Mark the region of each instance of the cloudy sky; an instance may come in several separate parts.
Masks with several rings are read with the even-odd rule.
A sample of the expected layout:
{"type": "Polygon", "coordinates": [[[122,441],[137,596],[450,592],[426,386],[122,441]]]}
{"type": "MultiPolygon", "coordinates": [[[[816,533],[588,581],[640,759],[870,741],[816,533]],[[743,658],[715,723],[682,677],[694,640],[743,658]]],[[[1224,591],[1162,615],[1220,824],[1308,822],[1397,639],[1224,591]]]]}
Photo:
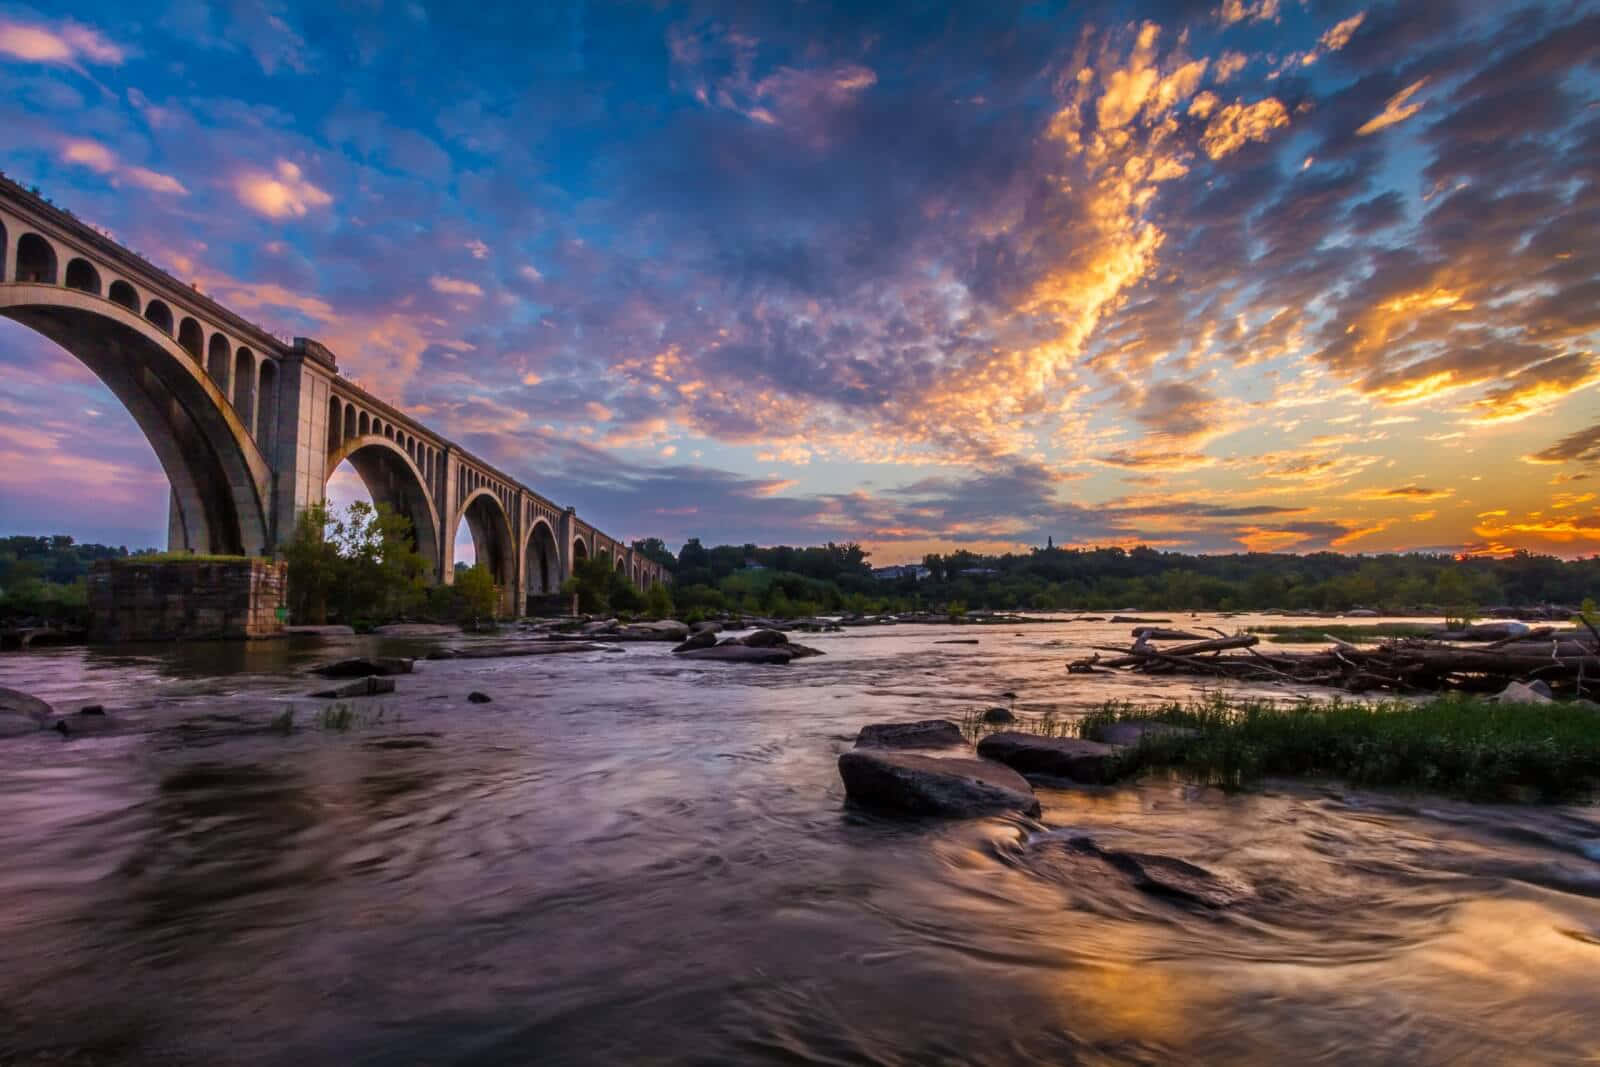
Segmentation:
{"type": "MultiPolygon", "coordinates": [[[[1135,543],[1202,551],[1520,548],[1574,555],[1600,552],[1600,3],[1497,0],[1148,0],[1142,3],[447,3],[434,1],[89,3],[0,7],[0,167],[276,333],[320,338],[348,375],[618,536],[796,543],[860,539],[882,564],[940,549],[1135,543]]],[[[55,532],[136,545],[164,543],[166,482],[134,423],[75,359],[19,326],[0,321],[0,531],[55,532]]]]}

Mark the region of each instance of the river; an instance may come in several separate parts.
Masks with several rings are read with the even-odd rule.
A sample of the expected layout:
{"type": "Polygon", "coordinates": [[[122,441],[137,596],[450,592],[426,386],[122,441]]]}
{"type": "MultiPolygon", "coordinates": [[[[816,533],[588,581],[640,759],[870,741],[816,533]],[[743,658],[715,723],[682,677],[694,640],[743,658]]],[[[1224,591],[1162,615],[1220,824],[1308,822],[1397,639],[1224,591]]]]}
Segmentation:
{"type": "MultiPolygon", "coordinates": [[[[676,661],[663,645],[535,658],[423,662],[346,731],[318,728],[304,667],[337,654],[415,650],[397,641],[44,650],[0,656],[0,685],[36,692],[64,712],[97,701],[129,728],[69,742],[49,733],[0,741],[0,1063],[141,1064],[994,1063],[1563,1063],[1600,1058],[1600,813],[1589,807],[1492,806],[1319,783],[1275,783],[1237,794],[1162,779],[1113,789],[1039,789],[1044,815],[956,822],[879,816],[847,807],[834,762],[865,722],[957,715],[1014,693],[1019,714],[1080,711],[1104,700],[1194,695],[1194,680],[1067,675],[1063,664],[1098,643],[1127,644],[1127,625],[1055,623],[1019,627],[897,626],[799,638],[828,654],[780,668],[676,661]],[[1112,847],[1181,858],[1224,873],[1250,889],[1240,904],[1208,912],[1142,893],[1117,874],[1072,863],[1063,842],[1079,833],[1112,847]],[[261,727],[291,705],[300,727],[286,736],[261,727]]],[[[1236,627],[1244,620],[1176,617],[1175,625],[1236,627]]]]}

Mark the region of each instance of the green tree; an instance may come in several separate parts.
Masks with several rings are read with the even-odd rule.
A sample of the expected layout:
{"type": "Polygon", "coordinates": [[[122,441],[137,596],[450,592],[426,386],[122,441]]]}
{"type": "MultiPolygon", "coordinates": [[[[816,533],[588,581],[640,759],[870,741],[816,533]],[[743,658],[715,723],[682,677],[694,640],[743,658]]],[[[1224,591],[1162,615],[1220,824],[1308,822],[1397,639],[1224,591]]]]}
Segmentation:
{"type": "Polygon", "coordinates": [[[476,626],[486,620],[492,622],[497,618],[500,601],[500,590],[488,568],[482,565],[475,565],[458,571],[455,576],[454,590],[459,609],[464,619],[476,626]]]}

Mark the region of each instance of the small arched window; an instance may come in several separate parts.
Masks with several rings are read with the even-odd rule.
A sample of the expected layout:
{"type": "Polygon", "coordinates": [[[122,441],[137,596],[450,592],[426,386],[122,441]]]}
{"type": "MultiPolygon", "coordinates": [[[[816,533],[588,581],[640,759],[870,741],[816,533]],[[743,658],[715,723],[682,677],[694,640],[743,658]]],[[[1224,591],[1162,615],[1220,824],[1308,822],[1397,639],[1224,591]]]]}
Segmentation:
{"type": "Polygon", "coordinates": [[[101,281],[98,271],[86,259],[74,258],[68,262],[65,278],[66,287],[97,295],[101,295],[101,281]]]}
{"type": "Polygon", "coordinates": [[[198,322],[190,317],[186,317],[179,323],[178,336],[178,343],[198,362],[205,357],[204,348],[203,331],[198,322]]]}
{"type": "Polygon", "coordinates": [[[120,279],[112,282],[109,288],[108,295],[110,300],[133,312],[137,315],[140,307],[140,300],[137,292],[131,284],[120,279]]]}
{"type": "Polygon", "coordinates": [[[174,322],[173,313],[165,303],[159,300],[151,300],[146,308],[144,317],[159,329],[170,336],[173,332],[174,322]]]}
{"type": "Polygon", "coordinates": [[[57,258],[53,247],[43,237],[33,233],[25,233],[20,236],[17,248],[17,281],[50,284],[55,284],[57,279],[57,258]]]}
{"type": "Polygon", "coordinates": [[[228,372],[232,359],[231,344],[222,333],[214,333],[210,339],[206,367],[207,374],[226,397],[228,382],[228,372]]]}

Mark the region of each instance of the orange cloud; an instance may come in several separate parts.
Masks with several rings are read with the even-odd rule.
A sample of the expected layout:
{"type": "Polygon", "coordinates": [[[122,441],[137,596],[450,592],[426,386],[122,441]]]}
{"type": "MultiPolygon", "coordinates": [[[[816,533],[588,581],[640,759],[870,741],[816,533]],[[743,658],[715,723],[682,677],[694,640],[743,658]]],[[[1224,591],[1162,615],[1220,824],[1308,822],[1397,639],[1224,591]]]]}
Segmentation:
{"type": "Polygon", "coordinates": [[[270,218],[278,219],[303,217],[313,209],[329,206],[332,202],[332,196],[305,179],[299,166],[289,161],[280,159],[274,172],[248,171],[241,174],[235,179],[235,191],[242,204],[270,218]]]}
{"type": "Polygon", "coordinates": [[[1366,136],[1404,121],[1416,113],[1423,106],[1422,102],[1408,103],[1411,97],[1423,88],[1429,79],[1423,78],[1413,83],[1389,99],[1380,113],[1369,120],[1356,130],[1358,136],[1366,136]]]}

